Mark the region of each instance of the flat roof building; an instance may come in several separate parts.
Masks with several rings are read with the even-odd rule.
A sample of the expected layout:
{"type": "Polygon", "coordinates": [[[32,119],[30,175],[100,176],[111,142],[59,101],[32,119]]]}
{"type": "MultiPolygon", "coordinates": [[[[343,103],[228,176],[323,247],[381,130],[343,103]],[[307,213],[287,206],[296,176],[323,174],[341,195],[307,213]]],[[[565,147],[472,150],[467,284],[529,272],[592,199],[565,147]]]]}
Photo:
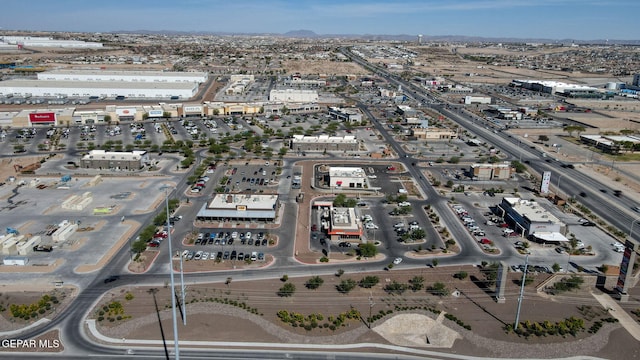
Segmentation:
{"type": "Polygon", "coordinates": [[[87,168],[103,170],[105,169],[124,170],[138,170],[144,167],[145,164],[149,162],[149,158],[146,151],[136,150],[129,152],[114,152],[102,150],[91,150],[88,154],[83,156],[80,162],[80,168],[87,168]]]}
{"type": "Polygon", "coordinates": [[[549,242],[551,238],[560,239],[558,241],[568,241],[564,235],[566,232],[566,225],[560,220],[536,202],[515,197],[504,197],[498,207],[502,212],[502,216],[508,224],[514,227],[516,232],[524,237],[530,236],[536,238],[536,233],[538,233],[538,239],[542,238],[549,242]]]}
{"type": "Polygon", "coordinates": [[[359,109],[355,108],[349,108],[329,107],[328,114],[335,119],[352,123],[358,122],[362,122],[362,114],[359,109]]]}
{"type": "Polygon", "coordinates": [[[359,145],[358,141],[355,137],[350,135],[341,137],[324,135],[312,136],[294,135],[290,142],[290,149],[298,152],[302,151],[319,152],[350,151],[356,151],[359,149],[359,145]]]}
{"type": "Polygon", "coordinates": [[[201,221],[260,221],[271,222],[275,221],[279,204],[278,199],[278,195],[231,194],[230,194],[215,194],[211,201],[203,205],[196,215],[197,219],[201,221]]]}
{"type": "Polygon", "coordinates": [[[9,94],[13,96],[56,97],[73,97],[130,98],[142,99],[147,98],[170,98],[176,96],[182,98],[192,98],[198,90],[198,84],[190,82],[179,83],[171,82],[142,82],[120,81],[95,81],[91,82],[83,81],[34,80],[7,80],[0,82],[0,96],[5,96],[9,94]]]}
{"type": "Polygon", "coordinates": [[[329,167],[329,183],[331,188],[342,189],[363,189],[367,187],[367,178],[364,169],[359,167],[329,167]]]}
{"type": "Polygon", "coordinates": [[[318,92],[314,90],[285,89],[281,90],[274,89],[270,91],[269,97],[269,101],[292,102],[300,102],[304,103],[317,102],[319,98],[318,96],[318,92]]]}
{"type": "Polygon", "coordinates": [[[330,211],[330,227],[328,230],[328,234],[331,240],[336,242],[345,241],[361,241],[363,232],[362,227],[355,214],[355,208],[342,208],[332,207],[330,211]]]}
{"type": "Polygon", "coordinates": [[[512,173],[513,169],[509,162],[504,163],[488,164],[471,164],[469,171],[472,176],[473,180],[505,180],[510,178],[512,173]]]}
{"type": "Polygon", "coordinates": [[[97,81],[118,82],[116,81],[131,82],[155,83],[157,82],[178,83],[182,82],[191,83],[203,83],[207,81],[208,77],[208,73],[204,72],[182,72],[148,71],[129,71],[107,70],[85,70],[63,69],[42,72],[37,74],[37,80],[56,81],[75,81],[90,82],[97,81]]]}

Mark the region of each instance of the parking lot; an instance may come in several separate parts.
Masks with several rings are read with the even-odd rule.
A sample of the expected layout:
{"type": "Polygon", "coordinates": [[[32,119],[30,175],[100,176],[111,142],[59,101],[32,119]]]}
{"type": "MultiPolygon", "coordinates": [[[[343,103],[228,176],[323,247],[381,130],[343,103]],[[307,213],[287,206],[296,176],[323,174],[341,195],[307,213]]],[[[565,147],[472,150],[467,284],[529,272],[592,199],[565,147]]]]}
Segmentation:
{"type": "Polygon", "coordinates": [[[6,183],[0,187],[0,196],[11,200],[0,209],[0,227],[5,228],[13,228],[25,236],[41,236],[41,245],[52,246],[52,252],[33,252],[28,255],[31,264],[51,264],[60,259],[66,261],[65,267],[74,268],[81,265],[97,263],[104,256],[127,234],[138,227],[137,219],[154,210],[154,204],[165,196],[159,189],[170,181],[166,178],[156,178],[146,179],[142,184],[139,180],[123,178],[105,178],[94,184],[90,183],[91,177],[72,177],[66,183],[59,178],[42,177],[38,178],[27,178],[24,185],[19,187],[17,183],[6,183]],[[55,242],[51,235],[56,228],[66,221],[77,224],[79,229],[66,240],[55,242]],[[62,204],[73,196],[88,196],[91,200],[86,207],[77,210],[62,208],[62,204]],[[135,191],[123,190],[118,189],[135,189],[135,191]]]}
{"type": "Polygon", "coordinates": [[[253,232],[244,230],[234,229],[219,229],[201,228],[195,236],[186,238],[183,244],[187,246],[181,253],[185,261],[204,261],[208,260],[212,261],[214,265],[219,263],[230,262],[235,266],[245,263],[250,264],[253,262],[264,262],[266,258],[266,253],[269,247],[275,245],[275,241],[269,233],[264,231],[257,231],[253,232]]]}

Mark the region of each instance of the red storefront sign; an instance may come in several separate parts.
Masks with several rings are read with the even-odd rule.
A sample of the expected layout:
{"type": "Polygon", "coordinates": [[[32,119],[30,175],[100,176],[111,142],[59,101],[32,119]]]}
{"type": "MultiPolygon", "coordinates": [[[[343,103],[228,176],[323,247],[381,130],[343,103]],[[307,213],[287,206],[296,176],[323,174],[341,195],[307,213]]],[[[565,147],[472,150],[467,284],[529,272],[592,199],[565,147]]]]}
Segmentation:
{"type": "Polygon", "coordinates": [[[51,112],[46,112],[48,113],[33,113],[29,114],[29,119],[31,123],[55,123],[56,120],[55,113],[51,112]]]}

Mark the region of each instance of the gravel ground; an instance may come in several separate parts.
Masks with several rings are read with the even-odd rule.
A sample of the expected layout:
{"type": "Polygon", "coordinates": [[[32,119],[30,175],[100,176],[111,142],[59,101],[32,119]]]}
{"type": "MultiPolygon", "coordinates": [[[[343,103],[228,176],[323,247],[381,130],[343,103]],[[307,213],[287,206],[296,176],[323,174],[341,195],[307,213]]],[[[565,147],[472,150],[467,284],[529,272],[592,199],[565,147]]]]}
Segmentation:
{"type": "MultiPolygon", "coordinates": [[[[236,341],[314,344],[346,344],[369,341],[372,332],[365,326],[360,324],[356,328],[336,335],[326,336],[308,336],[297,334],[266,320],[262,317],[232,306],[215,303],[196,303],[189,306],[189,315],[190,329],[186,330],[180,329],[180,338],[184,339],[208,341],[236,341]]],[[[432,348],[448,352],[493,358],[538,358],[547,359],[581,355],[599,356],[611,359],[619,359],[618,354],[625,352],[632,357],[623,357],[631,359],[638,355],[638,350],[629,345],[625,337],[619,334],[620,325],[614,324],[606,324],[595,335],[572,341],[570,336],[563,343],[537,343],[536,338],[532,337],[529,343],[503,341],[484,337],[472,331],[467,330],[444,318],[442,322],[454,336],[463,338],[456,341],[451,349],[437,347],[438,342],[419,346],[432,348]],[[618,342],[623,342],[612,349],[611,345],[618,342]],[[617,335],[611,336],[615,330],[617,335]]],[[[99,326],[99,330],[105,335],[116,338],[141,339],[155,339],[159,338],[156,314],[152,314],[112,327],[99,326]]],[[[397,338],[399,332],[410,342],[416,342],[416,336],[423,336],[423,328],[414,332],[397,324],[386,329],[387,333],[380,327],[384,322],[389,323],[390,319],[375,326],[382,332],[377,342],[386,343],[385,338],[397,338]]],[[[161,316],[167,339],[172,339],[170,311],[162,311],[161,316]]],[[[398,319],[412,314],[397,314],[398,319]]],[[[443,346],[446,341],[440,342],[443,346]]]]}

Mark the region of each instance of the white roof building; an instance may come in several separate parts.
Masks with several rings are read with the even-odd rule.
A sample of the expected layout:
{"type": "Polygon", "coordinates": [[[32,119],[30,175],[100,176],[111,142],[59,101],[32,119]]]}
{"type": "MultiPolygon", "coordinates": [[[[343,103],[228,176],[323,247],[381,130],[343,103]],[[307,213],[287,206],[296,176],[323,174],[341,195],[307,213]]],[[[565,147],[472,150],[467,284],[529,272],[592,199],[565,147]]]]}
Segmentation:
{"type": "Polygon", "coordinates": [[[57,96],[72,97],[89,97],[93,96],[114,98],[118,96],[123,96],[129,98],[168,98],[174,96],[178,96],[182,98],[192,98],[198,90],[198,84],[191,82],[144,82],[122,81],[91,81],[25,80],[7,80],[0,82],[0,96],[10,94],[18,96],[53,97],[57,96]]]}
{"type": "Polygon", "coordinates": [[[174,72],[152,71],[128,71],[106,70],[85,70],[62,69],[58,70],[53,70],[37,73],[37,80],[72,81],[103,81],[148,82],[152,83],[159,82],[166,82],[173,83],[177,82],[200,83],[206,82],[209,75],[205,72],[174,72]]]}
{"type": "Polygon", "coordinates": [[[204,204],[198,213],[197,218],[204,221],[211,220],[222,220],[226,219],[243,220],[252,220],[271,221],[275,220],[278,206],[278,195],[272,195],[236,194],[215,194],[212,200],[208,203],[204,204]]]}

